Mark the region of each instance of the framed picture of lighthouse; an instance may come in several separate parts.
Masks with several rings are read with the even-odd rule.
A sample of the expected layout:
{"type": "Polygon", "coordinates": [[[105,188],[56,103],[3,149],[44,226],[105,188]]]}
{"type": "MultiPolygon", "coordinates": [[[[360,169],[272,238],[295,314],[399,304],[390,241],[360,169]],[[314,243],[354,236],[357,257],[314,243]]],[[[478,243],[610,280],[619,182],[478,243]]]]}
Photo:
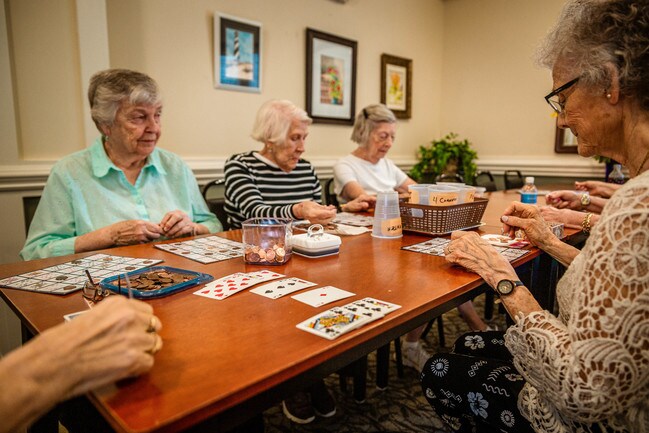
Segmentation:
{"type": "Polygon", "coordinates": [[[217,12],[214,16],[214,33],[215,86],[218,88],[250,92],[261,92],[261,24],[257,22],[222,14],[217,12]]]}

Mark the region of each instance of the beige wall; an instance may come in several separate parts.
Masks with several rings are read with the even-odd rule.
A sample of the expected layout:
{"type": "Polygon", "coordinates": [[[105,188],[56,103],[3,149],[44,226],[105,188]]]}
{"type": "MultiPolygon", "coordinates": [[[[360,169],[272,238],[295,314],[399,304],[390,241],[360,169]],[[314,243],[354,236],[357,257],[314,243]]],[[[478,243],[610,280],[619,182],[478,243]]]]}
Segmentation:
{"type": "MultiPolygon", "coordinates": [[[[438,99],[441,80],[442,24],[442,3],[438,0],[403,0],[397,8],[392,0],[352,1],[345,5],[327,0],[195,0],[190,3],[176,0],[112,0],[107,3],[111,66],[136,68],[148,72],[159,81],[165,95],[164,130],[161,146],[191,157],[222,157],[260,147],[248,138],[256,109],[266,100],[273,98],[289,99],[301,106],[305,106],[305,29],[309,27],[358,41],[357,108],[379,101],[380,57],[383,52],[415,59],[413,119],[402,122],[394,155],[412,158],[414,145],[424,142],[436,133],[439,106],[438,99]],[[213,42],[212,17],[217,11],[262,23],[262,94],[213,89],[213,42]]],[[[311,128],[305,158],[338,158],[354,148],[349,140],[350,126],[315,125],[311,128]]]]}

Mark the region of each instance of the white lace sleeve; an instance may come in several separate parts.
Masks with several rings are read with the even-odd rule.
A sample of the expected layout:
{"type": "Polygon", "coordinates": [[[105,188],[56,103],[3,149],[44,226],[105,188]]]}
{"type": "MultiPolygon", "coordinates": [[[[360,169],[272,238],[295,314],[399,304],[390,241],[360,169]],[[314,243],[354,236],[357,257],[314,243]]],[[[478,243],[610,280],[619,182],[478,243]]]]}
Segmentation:
{"type": "Polygon", "coordinates": [[[599,221],[582,251],[573,262],[558,285],[557,296],[561,313],[559,319],[546,311],[533,313],[522,319],[506,333],[506,344],[514,356],[515,365],[529,383],[518,401],[521,409],[535,425],[542,425],[547,432],[570,431],[557,426],[574,422],[591,423],[604,420],[611,426],[632,426],[631,431],[648,431],[649,359],[649,172],[630,182],[617,192],[606,206],[599,221]]]}

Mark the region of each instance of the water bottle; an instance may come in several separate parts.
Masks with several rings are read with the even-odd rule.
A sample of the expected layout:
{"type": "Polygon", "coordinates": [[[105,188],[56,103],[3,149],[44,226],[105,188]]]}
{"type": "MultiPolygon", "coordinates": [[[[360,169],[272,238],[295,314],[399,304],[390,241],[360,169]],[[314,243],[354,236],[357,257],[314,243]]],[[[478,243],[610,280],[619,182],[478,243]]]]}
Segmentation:
{"type": "Polygon", "coordinates": [[[625,177],[622,171],[622,165],[620,164],[615,164],[612,171],[611,172],[608,177],[608,181],[609,183],[620,184],[624,184],[625,182],[625,177]]]}
{"type": "Polygon", "coordinates": [[[534,183],[534,177],[525,177],[525,183],[521,189],[521,202],[528,204],[537,204],[537,197],[538,191],[534,183]]]}

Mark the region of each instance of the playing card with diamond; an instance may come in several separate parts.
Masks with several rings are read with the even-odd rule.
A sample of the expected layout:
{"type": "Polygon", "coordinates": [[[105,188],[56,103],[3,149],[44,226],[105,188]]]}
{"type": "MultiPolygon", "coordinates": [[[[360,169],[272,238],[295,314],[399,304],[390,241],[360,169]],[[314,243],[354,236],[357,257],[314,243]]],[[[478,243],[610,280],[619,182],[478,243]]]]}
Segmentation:
{"type": "Polygon", "coordinates": [[[330,310],[320,313],[305,321],[296,325],[297,328],[314,334],[327,339],[332,340],[345,333],[357,328],[363,324],[368,323],[369,319],[360,316],[351,312],[344,312],[330,310]]]}
{"type": "Polygon", "coordinates": [[[249,276],[244,273],[236,273],[225,277],[212,281],[194,293],[196,295],[202,296],[213,299],[222,300],[249,287],[254,284],[249,276]]]}
{"type": "Polygon", "coordinates": [[[312,306],[314,307],[318,307],[326,304],[332,302],[349,297],[353,296],[356,294],[331,286],[324,286],[307,292],[292,296],[292,298],[312,306]]]}
{"type": "Polygon", "coordinates": [[[277,299],[288,294],[301,290],[305,288],[314,286],[317,284],[294,277],[292,277],[265,284],[250,290],[250,292],[273,299],[277,299]]]}

